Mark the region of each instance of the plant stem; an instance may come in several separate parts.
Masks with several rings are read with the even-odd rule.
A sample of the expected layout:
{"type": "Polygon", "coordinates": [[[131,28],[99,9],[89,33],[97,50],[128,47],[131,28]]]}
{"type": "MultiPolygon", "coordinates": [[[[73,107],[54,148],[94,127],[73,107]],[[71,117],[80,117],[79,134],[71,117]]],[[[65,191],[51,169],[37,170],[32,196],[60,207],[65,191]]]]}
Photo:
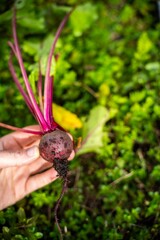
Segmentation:
{"type": "Polygon", "coordinates": [[[70,12],[66,14],[64,18],[60,24],[56,33],[55,36],[50,52],[48,58],[47,66],[46,71],[45,79],[44,94],[44,119],[45,119],[48,124],[49,122],[50,127],[53,127],[53,129],[57,127],[56,123],[54,122],[52,110],[52,106],[53,88],[53,84],[54,76],[51,76],[51,70],[52,56],[53,56],[56,45],[56,44],[65,25],[72,11],[70,11],[70,12]],[[53,124],[54,123],[56,124],[53,124]]]}
{"type": "Polygon", "coordinates": [[[57,226],[60,236],[60,240],[63,240],[63,234],[61,228],[59,224],[57,215],[58,209],[60,205],[60,203],[62,199],[67,188],[68,180],[68,175],[66,175],[63,179],[64,183],[63,181],[63,185],[61,193],[59,198],[56,203],[54,211],[55,222],[57,226]]]}
{"type": "Polygon", "coordinates": [[[16,127],[6,124],[0,122],[0,127],[1,127],[15,131],[21,131],[22,132],[34,134],[41,135],[44,133],[40,131],[38,131],[28,129],[20,128],[16,127]]]}
{"type": "Polygon", "coordinates": [[[37,103],[32,90],[31,86],[30,86],[26,71],[24,65],[20,50],[17,36],[16,25],[16,11],[14,7],[14,9],[12,23],[12,29],[13,33],[14,45],[9,45],[11,46],[14,53],[18,61],[21,71],[25,84],[28,95],[30,99],[31,105],[32,103],[32,108],[33,108],[39,122],[41,126],[45,133],[51,129],[45,120],[43,115],[37,103]]]}

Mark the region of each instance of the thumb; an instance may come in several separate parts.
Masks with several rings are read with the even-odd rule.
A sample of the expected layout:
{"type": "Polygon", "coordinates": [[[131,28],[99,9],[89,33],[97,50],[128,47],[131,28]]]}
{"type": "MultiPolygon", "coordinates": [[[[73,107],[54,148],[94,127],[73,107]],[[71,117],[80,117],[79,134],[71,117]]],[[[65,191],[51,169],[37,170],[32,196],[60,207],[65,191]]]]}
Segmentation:
{"type": "Polygon", "coordinates": [[[17,166],[26,165],[30,163],[34,160],[39,157],[39,151],[38,147],[34,146],[34,147],[29,148],[26,150],[17,151],[13,152],[9,151],[0,151],[0,168],[13,167],[17,166]]]}

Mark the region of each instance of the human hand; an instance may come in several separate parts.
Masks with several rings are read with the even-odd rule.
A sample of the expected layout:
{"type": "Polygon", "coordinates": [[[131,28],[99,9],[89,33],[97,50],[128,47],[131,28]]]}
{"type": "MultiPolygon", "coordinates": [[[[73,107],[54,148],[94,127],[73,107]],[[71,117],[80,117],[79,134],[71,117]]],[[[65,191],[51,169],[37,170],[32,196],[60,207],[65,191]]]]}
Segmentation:
{"type": "MultiPolygon", "coordinates": [[[[52,168],[53,164],[46,161],[40,157],[38,147],[40,139],[40,136],[21,132],[14,132],[1,138],[0,139],[0,201],[0,210],[14,204],[30,193],[54,181],[57,177],[57,173],[53,167],[52,168]]],[[[68,160],[71,160],[74,156],[74,152],[72,152],[68,160]]],[[[34,129],[38,130],[38,126],[33,126],[28,129],[34,129]]]]}

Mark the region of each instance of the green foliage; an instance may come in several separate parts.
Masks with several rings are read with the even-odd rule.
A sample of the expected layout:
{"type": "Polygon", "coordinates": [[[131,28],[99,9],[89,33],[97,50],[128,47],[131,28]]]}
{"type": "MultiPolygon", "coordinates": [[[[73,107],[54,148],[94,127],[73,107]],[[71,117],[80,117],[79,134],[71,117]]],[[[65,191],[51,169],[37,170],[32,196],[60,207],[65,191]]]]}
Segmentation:
{"type": "Polygon", "coordinates": [[[78,37],[82,35],[83,33],[84,32],[91,27],[91,26],[95,21],[98,17],[96,10],[96,7],[92,4],[88,2],[86,4],[80,5],[77,7],[71,16],[70,21],[71,25],[73,29],[73,34],[78,37]]]}
{"type": "Polygon", "coordinates": [[[25,211],[21,206],[16,212],[14,208],[9,208],[6,210],[2,212],[0,212],[0,223],[2,227],[2,230],[0,234],[0,238],[4,240],[10,240],[8,239],[17,240],[35,240],[40,239],[44,236],[43,235],[42,233],[37,231],[36,229],[36,225],[37,217],[35,217],[27,218],[26,215],[25,211]]]}
{"type": "MultiPolygon", "coordinates": [[[[87,136],[86,144],[82,145],[81,152],[70,165],[70,179],[68,191],[63,199],[58,215],[62,229],[65,233],[67,239],[102,239],[116,240],[120,239],[141,240],[160,239],[160,216],[160,190],[160,147],[160,66],[159,51],[160,25],[158,21],[156,1],[143,0],[127,1],[121,0],[97,1],[69,0],[65,1],[23,0],[17,2],[18,6],[17,16],[18,20],[17,30],[25,64],[32,85],[36,92],[35,84],[38,72],[38,61],[40,57],[44,76],[47,56],[56,30],[61,20],[67,11],[76,4],[77,8],[72,14],[57,45],[56,52],[59,61],[53,61],[52,71],[56,73],[54,91],[54,102],[78,115],[84,124],[83,130],[72,131],[76,141],[82,135],[84,142],[87,136]]],[[[0,239],[58,239],[58,232],[54,224],[54,205],[60,193],[62,181],[58,180],[52,184],[30,195],[13,207],[0,212],[0,239]]],[[[1,70],[0,89],[0,121],[20,127],[35,123],[11,79],[7,64],[9,53],[7,43],[11,35],[11,27],[10,23],[12,15],[11,7],[3,0],[3,10],[0,16],[0,33],[3,37],[0,50],[1,57],[0,66],[1,70]]],[[[1,129],[1,136],[9,131],[1,129]]],[[[18,67],[17,68],[18,75],[21,76],[18,67]]]]}
{"type": "Polygon", "coordinates": [[[89,152],[99,152],[103,146],[103,129],[104,125],[109,118],[109,113],[105,107],[98,105],[92,109],[89,115],[89,118],[84,122],[84,126],[82,136],[84,140],[84,142],[82,142],[82,146],[80,150],[79,149],[78,154],[83,154],[89,152]]]}

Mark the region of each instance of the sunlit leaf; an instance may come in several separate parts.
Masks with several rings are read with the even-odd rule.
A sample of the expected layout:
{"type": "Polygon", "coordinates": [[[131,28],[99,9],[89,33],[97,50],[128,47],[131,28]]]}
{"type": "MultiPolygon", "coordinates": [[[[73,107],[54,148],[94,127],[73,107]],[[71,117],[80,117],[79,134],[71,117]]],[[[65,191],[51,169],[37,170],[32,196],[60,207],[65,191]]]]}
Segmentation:
{"type": "Polygon", "coordinates": [[[103,145],[103,129],[104,125],[109,118],[109,113],[107,109],[104,107],[99,105],[95,107],[90,111],[90,112],[88,120],[85,122],[83,130],[83,140],[82,145],[78,152],[78,154],[83,154],[89,152],[99,152],[100,149],[103,145]]]}
{"type": "Polygon", "coordinates": [[[143,32],[138,41],[138,45],[137,48],[138,52],[144,54],[148,52],[152,47],[153,45],[150,39],[149,38],[148,34],[145,32],[143,32]]]}
{"type": "Polygon", "coordinates": [[[138,40],[137,47],[137,52],[135,53],[135,57],[138,59],[144,59],[146,58],[146,54],[148,54],[148,52],[152,49],[153,45],[153,44],[148,35],[147,32],[143,32],[138,40]]]}
{"type": "Polygon", "coordinates": [[[23,46],[22,45],[23,52],[27,53],[28,55],[33,56],[37,55],[37,54],[39,50],[39,43],[35,42],[31,41],[33,42],[29,41],[24,41],[23,46]]]}
{"type": "Polygon", "coordinates": [[[146,64],[145,68],[150,71],[158,71],[156,70],[160,71],[160,63],[158,62],[152,62],[147,64],[146,64]]]}
{"type": "Polygon", "coordinates": [[[37,83],[39,72],[38,74],[38,69],[35,68],[31,73],[29,76],[30,86],[31,84],[32,89],[36,96],[36,90],[37,92],[36,85],[36,81],[37,83]]]}
{"type": "Polygon", "coordinates": [[[85,30],[89,28],[91,25],[98,17],[96,9],[96,7],[92,4],[88,2],[89,3],[82,4],[84,5],[79,5],[72,14],[70,18],[71,25],[73,29],[75,37],[76,36],[81,36],[85,30]]]}
{"type": "Polygon", "coordinates": [[[56,104],[51,105],[53,106],[53,114],[56,122],[61,125],[64,129],[69,130],[73,129],[80,128],[82,127],[82,123],[80,119],[77,116],[77,115],[56,104]]]}

